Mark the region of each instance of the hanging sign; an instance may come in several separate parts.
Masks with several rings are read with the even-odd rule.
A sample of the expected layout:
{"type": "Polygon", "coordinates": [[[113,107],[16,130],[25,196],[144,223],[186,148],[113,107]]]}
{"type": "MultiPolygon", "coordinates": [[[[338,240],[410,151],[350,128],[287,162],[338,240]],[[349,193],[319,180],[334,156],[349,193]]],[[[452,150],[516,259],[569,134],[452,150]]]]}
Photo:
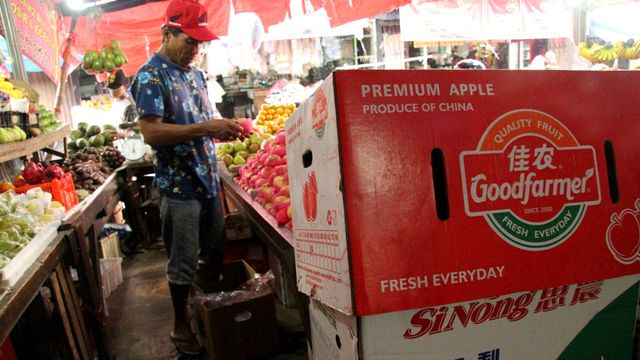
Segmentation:
{"type": "Polygon", "coordinates": [[[12,0],[12,11],[22,51],[22,53],[39,66],[48,77],[57,83],[59,76],[60,68],[58,62],[59,55],[58,50],[57,21],[54,0],[12,0]]]}
{"type": "Polygon", "coordinates": [[[438,0],[436,1],[419,1],[400,8],[400,15],[401,37],[403,41],[441,41],[464,40],[501,40],[524,39],[553,38],[572,38],[572,22],[565,19],[571,19],[571,9],[567,2],[562,0],[438,0]]]}

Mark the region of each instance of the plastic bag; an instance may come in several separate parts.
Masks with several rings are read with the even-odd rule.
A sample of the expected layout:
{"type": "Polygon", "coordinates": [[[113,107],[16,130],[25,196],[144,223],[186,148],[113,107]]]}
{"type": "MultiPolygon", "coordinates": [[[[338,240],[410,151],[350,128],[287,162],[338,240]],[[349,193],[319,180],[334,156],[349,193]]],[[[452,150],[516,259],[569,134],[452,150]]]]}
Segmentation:
{"type": "Polygon", "coordinates": [[[205,294],[201,290],[189,299],[190,305],[198,307],[201,306],[208,310],[223,307],[261,297],[274,292],[275,280],[273,272],[270,270],[264,274],[255,274],[253,278],[248,280],[242,284],[235,290],[210,293],[205,294]]]}

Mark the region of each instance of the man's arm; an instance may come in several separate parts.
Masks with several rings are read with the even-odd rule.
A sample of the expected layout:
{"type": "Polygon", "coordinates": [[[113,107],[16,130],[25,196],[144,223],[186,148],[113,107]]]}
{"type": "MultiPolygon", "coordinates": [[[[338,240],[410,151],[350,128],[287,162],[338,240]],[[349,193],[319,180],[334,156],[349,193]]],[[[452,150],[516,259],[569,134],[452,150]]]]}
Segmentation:
{"type": "Polygon", "coordinates": [[[241,135],[243,128],[234,121],[225,119],[219,120],[213,120],[196,124],[180,125],[163,123],[161,117],[155,116],[144,116],[139,119],[140,128],[144,136],[145,142],[155,145],[171,145],[185,142],[202,137],[209,137],[221,140],[230,140],[238,138],[241,135]]]}

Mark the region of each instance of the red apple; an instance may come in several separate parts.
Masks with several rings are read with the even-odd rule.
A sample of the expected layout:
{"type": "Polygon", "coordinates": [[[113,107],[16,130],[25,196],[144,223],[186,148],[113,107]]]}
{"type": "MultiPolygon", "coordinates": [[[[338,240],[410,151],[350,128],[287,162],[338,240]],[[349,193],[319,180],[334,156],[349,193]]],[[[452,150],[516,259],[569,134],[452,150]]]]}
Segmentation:
{"type": "Polygon", "coordinates": [[[276,186],[281,189],[286,186],[287,186],[287,183],[284,176],[280,175],[275,175],[272,180],[272,184],[276,186]]]}
{"type": "Polygon", "coordinates": [[[290,196],[289,189],[289,185],[284,185],[284,186],[280,188],[278,192],[275,194],[278,196],[285,196],[289,197],[290,196]]]}
{"type": "Polygon", "coordinates": [[[267,180],[269,180],[272,175],[273,173],[274,175],[274,168],[270,166],[265,166],[259,171],[259,175],[263,178],[267,180]]]}
{"type": "Polygon", "coordinates": [[[274,191],[272,187],[268,185],[264,185],[260,187],[260,196],[265,200],[269,202],[272,198],[274,194],[274,191]]]}
{"type": "Polygon", "coordinates": [[[264,164],[267,166],[271,166],[273,167],[278,166],[283,164],[281,156],[280,156],[276,154],[270,154],[265,160],[264,164]]]}
{"type": "Polygon", "coordinates": [[[277,143],[272,145],[269,151],[270,154],[273,154],[278,155],[279,158],[286,156],[286,150],[285,146],[277,143]]]}
{"type": "Polygon", "coordinates": [[[282,225],[286,224],[289,220],[288,215],[287,217],[286,209],[280,209],[276,214],[276,219],[278,223],[278,225],[282,225]]]}
{"type": "Polygon", "coordinates": [[[276,173],[279,175],[286,175],[288,170],[288,169],[286,164],[282,165],[280,165],[276,167],[275,168],[276,173]]]}
{"type": "Polygon", "coordinates": [[[277,143],[284,146],[286,143],[285,132],[283,131],[277,134],[275,138],[276,142],[277,143]]]}

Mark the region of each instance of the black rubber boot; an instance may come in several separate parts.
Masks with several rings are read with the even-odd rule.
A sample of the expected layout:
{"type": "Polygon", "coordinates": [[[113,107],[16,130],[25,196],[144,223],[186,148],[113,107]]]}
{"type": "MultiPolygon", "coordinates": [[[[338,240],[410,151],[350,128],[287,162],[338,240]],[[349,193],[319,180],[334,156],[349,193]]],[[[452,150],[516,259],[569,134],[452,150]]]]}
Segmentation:
{"type": "Polygon", "coordinates": [[[169,283],[169,287],[174,311],[174,325],[173,330],[170,335],[172,341],[176,347],[177,350],[183,353],[193,355],[202,353],[202,347],[199,343],[196,337],[192,332],[187,319],[187,301],[191,289],[191,285],[181,285],[169,283]]]}

